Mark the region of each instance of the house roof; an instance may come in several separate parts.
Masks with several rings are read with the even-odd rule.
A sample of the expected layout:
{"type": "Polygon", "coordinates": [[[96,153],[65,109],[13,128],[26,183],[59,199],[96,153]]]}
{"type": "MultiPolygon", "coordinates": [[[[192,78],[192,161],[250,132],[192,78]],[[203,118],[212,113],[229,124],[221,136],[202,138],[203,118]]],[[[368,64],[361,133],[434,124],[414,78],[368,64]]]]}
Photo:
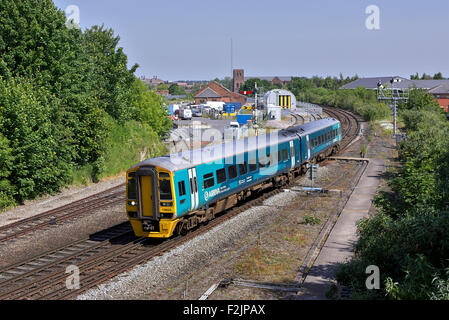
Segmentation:
{"type": "Polygon", "coordinates": [[[220,95],[212,89],[208,87],[207,87],[195,96],[197,98],[219,98],[222,96],[220,95]]]}
{"type": "Polygon", "coordinates": [[[195,98],[219,98],[225,96],[232,96],[236,97],[237,96],[246,98],[246,96],[239,94],[241,93],[236,93],[231,91],[227,88],[215,81],[211,81],[207,87],[199,91],[195,96],[195,98]],[[226,93],[221,95],[214,90],[210,87],[211,85],[216,86],[216,90],[220,89],[224,91],[226,93]]]}
{"type": "Polygon", "coordinates": [[[448,83],[444,83],[439,85],[435,87],[430,90],[429,89],[429,93],[436,94],[449,94],[449,80],[448,83]]]}

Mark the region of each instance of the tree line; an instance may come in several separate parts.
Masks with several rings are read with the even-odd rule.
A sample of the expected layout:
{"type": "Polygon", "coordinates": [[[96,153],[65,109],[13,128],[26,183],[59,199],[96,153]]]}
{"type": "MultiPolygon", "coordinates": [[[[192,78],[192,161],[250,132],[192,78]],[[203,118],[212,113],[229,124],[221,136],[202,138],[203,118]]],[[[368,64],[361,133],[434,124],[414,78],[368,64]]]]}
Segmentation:
{"type": "Polygon", "coordinates": [[[138,66],[127,67],[128,59],[122,48],[118,46],[120,38],[111,30],[103,26],[94,26],[85,30],[67,27],[65,13],[55,7],[51,0],[2,0],[0,6],[0,208],[43,194],[55,192],[71,182],[73,170],[89,164],[92,168],[92,179],[97,182],[104,169],[107,146],[105,142],[110,133],[110,122],[123,125],[128,121],[137,121],[160,137],[164,136],[170,128],[170,123],[163,108],[161,99],[133,75],[138,66]]]}

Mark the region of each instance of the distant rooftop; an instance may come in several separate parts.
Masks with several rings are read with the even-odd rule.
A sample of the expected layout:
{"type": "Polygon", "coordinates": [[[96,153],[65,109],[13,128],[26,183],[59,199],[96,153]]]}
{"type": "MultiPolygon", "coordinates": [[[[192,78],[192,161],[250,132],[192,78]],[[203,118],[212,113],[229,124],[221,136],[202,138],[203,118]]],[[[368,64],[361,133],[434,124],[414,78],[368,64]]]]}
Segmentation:
{"type": "Polygon", "coordinates": [[[393,83],[393,87],[399,89],[407,89],[415,87],[428,90],[433,89],[442,85],[446,86],[449,85],[449,80],[412,80],[408,79],[398,76],[389,76],[387,77],[378,77],[360,78],[352,82],[342,86],[340,89],[354,89],[358,87],[364,87],[368,89],[377,89],[377,85],[380,80],[382,84],[390,86],[391,88],[390,80],[393,78],[399,81],[393,83]]]}

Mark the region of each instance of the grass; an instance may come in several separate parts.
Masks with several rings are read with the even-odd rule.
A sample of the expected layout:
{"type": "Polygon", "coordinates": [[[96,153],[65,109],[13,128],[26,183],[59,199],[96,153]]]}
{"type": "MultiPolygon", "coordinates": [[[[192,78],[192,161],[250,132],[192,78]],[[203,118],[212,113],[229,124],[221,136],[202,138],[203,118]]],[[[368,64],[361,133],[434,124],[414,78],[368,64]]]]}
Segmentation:
{"type": "Polygon", "coordinates": [[[315,225],[320,223],[320,218],[313,216],[308,215],[304,215],[303,219],[304,223],[303,221],[304,224],[315,225]]]}
{"type": "Polygon", "coordinates": [[[271,251],[258,247],[251,247],[243,258],[234,264],[234,269],[237,273],[249,278],[263,280],[264,277],[269,276],[271,281],[289,281],[289,274],[297,267],[295,259],[284,253],[271,251]]]}

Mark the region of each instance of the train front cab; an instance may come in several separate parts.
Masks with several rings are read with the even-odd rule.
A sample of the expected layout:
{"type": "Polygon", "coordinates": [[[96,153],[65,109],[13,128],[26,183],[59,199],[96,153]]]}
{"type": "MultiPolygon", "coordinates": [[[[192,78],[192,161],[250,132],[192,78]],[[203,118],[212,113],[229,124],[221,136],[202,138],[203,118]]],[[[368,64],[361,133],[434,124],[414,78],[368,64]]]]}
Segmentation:
{"type": "Polygon", "coordinates": [[[128,216],[135,234],[138,237],[167,238],[172,235],[178,221],[176,217],[176,203],[172,172],[156,167],[150,166],[138,167],[127,172],[127,179],[126,196],[127,194],[126,207],[128,216]]]}

